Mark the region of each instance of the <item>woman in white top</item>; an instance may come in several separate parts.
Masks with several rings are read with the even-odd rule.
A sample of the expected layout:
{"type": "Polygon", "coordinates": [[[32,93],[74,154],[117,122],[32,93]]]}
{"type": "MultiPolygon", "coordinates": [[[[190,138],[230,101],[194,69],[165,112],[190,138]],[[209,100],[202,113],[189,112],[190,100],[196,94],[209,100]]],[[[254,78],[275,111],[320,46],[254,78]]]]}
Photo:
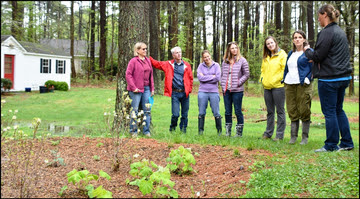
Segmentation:
{"type": "Polygon", "coordinates": [[[289,143],[294,144],[298,136],[299,120],[303,121],[302,122],[302,140],[300,144],[307,144],[310,124],[311,114],[312,87],[311,83],[312,77],[311,70],[312,64],[309,60],[304,53],[304,48],[307,44],[306,35],[302,30],[298,30],[293,33],[292,37],[293,45],[293,49],[289,52],[284,72],[284,77],[283,82],[285,83],[285,87],[286,105],[288,114],[291,121],[291,138],[289,143]]]}

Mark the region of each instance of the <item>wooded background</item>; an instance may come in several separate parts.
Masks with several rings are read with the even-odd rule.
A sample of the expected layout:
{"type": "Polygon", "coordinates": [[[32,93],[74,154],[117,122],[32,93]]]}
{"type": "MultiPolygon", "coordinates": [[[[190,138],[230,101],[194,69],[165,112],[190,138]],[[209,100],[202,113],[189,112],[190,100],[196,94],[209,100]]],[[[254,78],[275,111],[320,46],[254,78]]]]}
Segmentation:
{"type": "MultiPolygon", "coordinates": [[[[354,67],[354,61],[358,60],[359,22],[359,3],[355,1],[68,1],[66,6],[62,1],[1,1],[1,35],[12,35],[18,40],[23,41],[38,42],[41,38],[56,39],[70,39],[72,57],[74,40],[88,40],[88,60],[86,70],[86,78],[108,78],[116,76],[120,85],[123,82],[128,61],[133,57],[133,47],[136,42],[142,41],[148,45],[148,54],[158,60],[167,60],[172,59],[170,49],[175,46],[180,46],[183,52],[183,59],[190,63],[196,77],[196,70],[201,60],[201,53],[205,48],[210,51],[215,61],[221,64],[226,45],[229,41],[235,41],[239,43],[242,55],[246,58],[249,63],[251,76],[250,80],[257,82],[260,72],[264,38],[270,35],[275,36],[279,43],[281,48],[288,52],[292,49],[291,35],[294,31],[300,29],[305,31],[311,47],[314,47],[317,33],[321,30],[317,20],[317,14],[318,8],[327,3],[334,5],[341,13],[339,24],[346,33],[349,41],[352,67],[354,67]],[[99,58],[95,58],[95,41],[100,41],[99,58]],[[205,21],[212,26],[207,29],[205,21]],[[207,40],[212,37],[212,41],[207,40]]],[[[154,69],[156,85],[159,85],[163,78],[163,73],[154,69]]],[[[354,77],[350,87],[350,95],[354,93],[354,77]]],[[[79,76],[72,67],[72,78],[79,76]]],[[[162,93],[161,86],[155,86],[158,94],[162,93]]]]}

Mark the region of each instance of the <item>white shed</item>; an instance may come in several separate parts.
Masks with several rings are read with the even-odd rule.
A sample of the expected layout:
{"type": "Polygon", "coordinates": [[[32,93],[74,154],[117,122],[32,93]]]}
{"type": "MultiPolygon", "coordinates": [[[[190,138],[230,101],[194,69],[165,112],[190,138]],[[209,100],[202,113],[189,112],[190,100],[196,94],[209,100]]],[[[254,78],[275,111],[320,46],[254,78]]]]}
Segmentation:
{"type": "Polygon", "coordinates": [[[31,90],[39,90],[39,87],[44,85],[46,81],[50,80],[67,82],[70,90],[71,72],[71,57],[68,53],[44,44],[32,43],[31,42],[17,41],[13,36],[7,35],[1,35],[1,78],[5,78],[9,79],[13,82],[13,86],[9,91],[25,91],[25,88],[31,88],[31,90]]]}

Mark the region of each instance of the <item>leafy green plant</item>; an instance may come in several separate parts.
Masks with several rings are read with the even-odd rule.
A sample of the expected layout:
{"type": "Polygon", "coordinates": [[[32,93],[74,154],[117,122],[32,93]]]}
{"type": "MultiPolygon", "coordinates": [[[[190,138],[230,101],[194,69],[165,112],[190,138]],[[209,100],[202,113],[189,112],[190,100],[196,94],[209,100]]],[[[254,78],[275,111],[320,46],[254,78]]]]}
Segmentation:
{"type": "Polygon", "coordinates": [[[9,79],[5,78],[1,78],[1,83],[2,89],[3,87],[5,91],[8,90],[9,91],[11,89],[12,85],[12,81],[9,79]]]}
{"type": "Polygon", "coordinates": [[[47,163],[47,166],[54,167],[65,166],[66,164],[64,163],[64,159],[60,157],[60,153],[59,155],[58,151],[54,150],[50,150],[50,152],[53,154],[51,155],[55,158],[52,161],[47,163]]]}
{"type": "Polygon", "coordinates": [[[144,159],[140,162],[135,162],[130,165],[131,169],[129,173],[133,176],[138,178],[130,182],[127,178],[127,183],[131,185],[135,185],[139,187],[139,189],[142,193],[144,195],[151,193],[155,197],[169,197],[178,198],[178,194],[176,190],[173,189],[175,183],[170,180],[171,175],[169,169],[169,168],[156,165],[152,160],[149,164],[149,160],[144,159]],[[157,169],[154,173],[153,169],[157,169]]]}
{"type": "Polygon", "coordinates": [[[100,159],[101,158],[97,155],[94,155],[93,158],[95,161],[99,161],[100,159]]]}
{"type": "Polygon", "coordinates": [[[182,146],[178,147],[180,148],[171,151],[168,158],[167,157],[166,161],[169,162],[167,166],[172,172],[179,174],[191,173],[193,170],[194,169],[190,166],[193,164],[194,166],[196,163],[195,159],[191,152],[191,149],[189,148],[185,148],[182,146]]]}
{"type": "Polygon", "coordinates": [[[53,146],[57,146],[60,142],[60,140],[55,140],[57,141],[51,141],[51,145],[53,146]]]}
{"type": "MultiPolygon", "coordinates": [[[[77,189],[85,193],[91,198],[112,198],[112,192],[105,190],[101,185],[95,189],[93,185],[88,182],[95,180],[96,182],[99,178],[99,176],[107,179],[111,181],[111,177],[105,172],[101,170],[99,171],[99,175],[91,174],[88,170],[84,170],[78,171],[74,169],[67,174],[68,180],[68,182],[74,184],[72,185],[77,185],[77,189]]],[[[67,188],[67,186],[63,186],[61,190],[61,195],[67,188]]]]}
{"type": "Polygon", "coordinates": [[[104,144],[100,142],[101,143],[97,143],[96,146],[99,147],[103,146],[104,144]]]}

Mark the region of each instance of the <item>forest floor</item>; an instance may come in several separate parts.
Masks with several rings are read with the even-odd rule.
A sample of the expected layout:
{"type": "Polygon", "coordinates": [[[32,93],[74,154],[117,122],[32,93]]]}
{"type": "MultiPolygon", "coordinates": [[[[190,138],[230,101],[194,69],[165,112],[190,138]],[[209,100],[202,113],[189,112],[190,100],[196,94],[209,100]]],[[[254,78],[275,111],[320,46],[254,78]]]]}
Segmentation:
{"type": "Polygon", "coordinates": [[[147,198],[154,197],[150,194],[143,196],[138,187],[126,184],[126,178],[131,181],[136,179],[129,174],[131,163],[140,161],[144,158],[152,161],[158,165],[166,166],[170,151],[182,145],[186,148],[190,148],[197,163],[191,167],[196,171],[191,174],[181,176],[171,173],[171,179],[175,184],[174,188],[182,198],[202,197],[206,198],[221,197],[235,197],[245,194],[247,190],[246,184],[249,180],[252,172],[249,166],[253,164],[256,157],[263,156],[274,156],[265,150],[249,150],[235,147],[240,152],[235,156],[234,148],[218,146],[191,144],[175,144],[162,142],[152,139],[139,138],[139,139],[124,138],[120,148],[121,163],[118,171],[113,171],[112,165],[114,150],[113,140],[109,138],[92,138],[86,137],[80,138],[67,137],[51,138],[42,142],[34,141],[33,156],[28,159],[29,165],[27,173],[24,178],[24,163],[21,159],[29,150],[23,151],[21,145],[14,145],[14,141],[7,142],[5,147],[1,147],[1,198],[19,198],[21,184],[18,179],[26,179],[28,191],[22,191],[29,194],[29,198],[58,198],[61,188],[67,184],[68,189],[64,191],[62,197],[69,198],[83,198],[88,196],[78,191],[76,187],[68,182],[66,174],[75,169],[80,170],[87,169],[90,173],[98,175],[100,169],[111,175],[111,180],[102,179],[90,182],[95,188],[102,185],[104,189],[111,191],[114,198],[147,198]],[[57,150],[59,157],[64,159],[65,166],[60,164],[48,166],[45,161],[51,162],[55,158],[49,150],[57,150]],[[11,149],[13,155],[6,155],[5,149],[11,149]],[[99,156],[101,160],[94,160],[95,155],[99,156]],[[59,139],[59,144],[53,144],[59,139]]]}

